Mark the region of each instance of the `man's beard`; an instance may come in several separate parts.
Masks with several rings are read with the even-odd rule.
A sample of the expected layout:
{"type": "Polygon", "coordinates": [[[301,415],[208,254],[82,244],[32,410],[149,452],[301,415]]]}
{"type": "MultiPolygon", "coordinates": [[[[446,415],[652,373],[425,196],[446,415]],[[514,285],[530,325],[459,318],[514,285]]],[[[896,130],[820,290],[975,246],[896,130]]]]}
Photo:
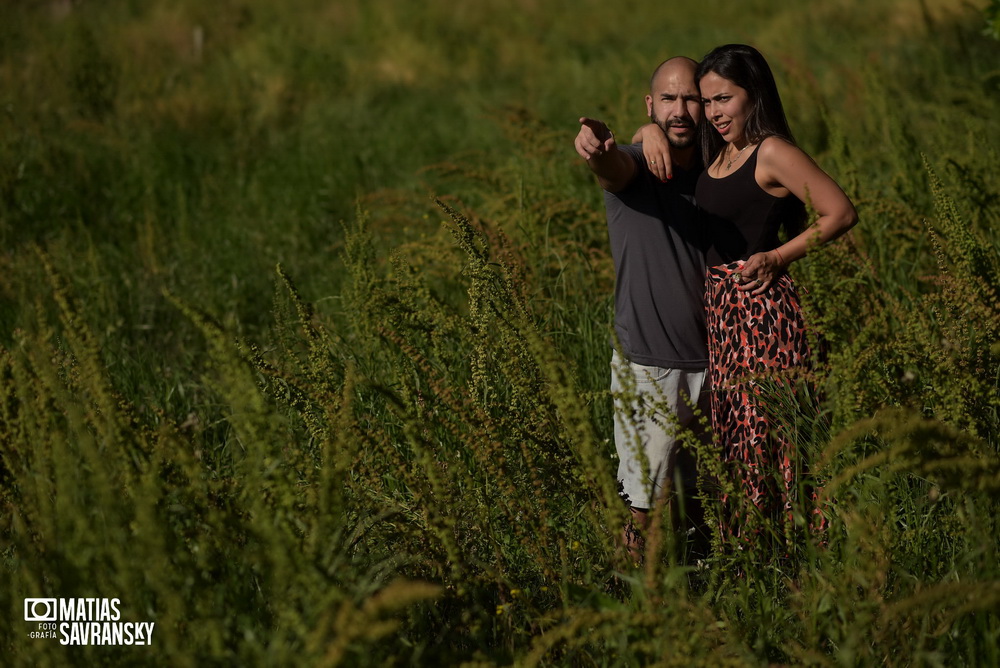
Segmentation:
{"type": "Polygon", "coordinates": [[[651,115],[651,120],[661,128],[665,135],[669,144],[674,148],[681,149],[689,148],[695,144],[696,138],[696,133],[692,132],[688,137],[680,138],[673,136],[668,132],[671,125],[695,128],[694,123],[669,123],[658,119],[654,111],[651,115]]]}

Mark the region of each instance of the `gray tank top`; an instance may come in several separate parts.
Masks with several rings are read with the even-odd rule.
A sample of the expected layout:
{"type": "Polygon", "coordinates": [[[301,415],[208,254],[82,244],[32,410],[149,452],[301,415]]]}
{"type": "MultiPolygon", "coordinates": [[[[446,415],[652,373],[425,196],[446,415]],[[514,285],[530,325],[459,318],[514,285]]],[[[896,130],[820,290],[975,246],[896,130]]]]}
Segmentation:
{"type": "Polygon", "coordinates": [[[704,311],[704,253],[706,238],[699,223],[694,198],[695,186],[699,172],[674,169],[674,177],[664,185],[645,166],[640,144],[619,146],[637,162],[637,173],[630,184],[618,193],[604,192],[610,244],[616,275],[615,302],[615,330],[621,352],[631,361],[639,364],[692,370],[706,368],[708,355],[704,311]]]}

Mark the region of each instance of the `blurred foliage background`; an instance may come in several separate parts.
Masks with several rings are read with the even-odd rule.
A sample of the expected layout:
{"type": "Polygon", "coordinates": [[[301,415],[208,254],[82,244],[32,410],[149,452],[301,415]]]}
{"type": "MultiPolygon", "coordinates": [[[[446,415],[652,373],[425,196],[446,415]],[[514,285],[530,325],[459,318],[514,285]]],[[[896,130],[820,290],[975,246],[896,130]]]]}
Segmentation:
{"type": "Polygon", "coordinates": [[[456,664],[593,665],[767,663],[980,665],[998,663],[1000,580],[997,555],[1000,288],[996,108],[1000,95],[996,3],[925,0],[705,3],[685,7],[635,1],[485,0],[476,4],[326,1],[25,2],[6,2],[0,32],[0,504],[0,636],[12,664],[456,664]],[[809,319],[831,345],[820,396],[775,396],[776,416],[794,435],[830,500],[828,537],[798,536],[742,552],[717,543],[698,567],[662,516],[646,564],[637,568],[614,549],[624,509],[615,502],[608,375],[612,277],[600,190],[571,145],[581,114],[605,119],[623,138],[645,120],[643,98],[652,67],[669,55],[699,56],[728,41],[754,44],[769,58],[799,144],[844,186],[862,216],[851,236],[795,265],[793,274],[809,290],[809,319]],[[24,597],[121,597],[124,619],[157,622],[152,648],[78,648],[26,637],[24,597]]]}

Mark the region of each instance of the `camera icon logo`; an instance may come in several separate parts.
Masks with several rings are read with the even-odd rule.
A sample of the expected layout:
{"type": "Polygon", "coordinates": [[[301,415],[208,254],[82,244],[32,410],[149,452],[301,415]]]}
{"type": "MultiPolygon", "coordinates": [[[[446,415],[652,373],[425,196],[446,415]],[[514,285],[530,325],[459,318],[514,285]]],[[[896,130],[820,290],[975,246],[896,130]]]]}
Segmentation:
{"type": "Polygon", "coordinates": [[[24,617],[26,622],[50,622],[57,621],[58,610],[57,599],[53,598],[26,598],[24,601],[24,617]]]}

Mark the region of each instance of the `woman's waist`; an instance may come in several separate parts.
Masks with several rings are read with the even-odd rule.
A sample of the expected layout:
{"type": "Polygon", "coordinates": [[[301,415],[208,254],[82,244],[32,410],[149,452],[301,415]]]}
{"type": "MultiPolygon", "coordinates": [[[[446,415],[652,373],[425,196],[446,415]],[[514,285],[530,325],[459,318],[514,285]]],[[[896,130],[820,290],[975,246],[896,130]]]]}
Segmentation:
{"type": "MultiPolygon", "coordinates": [[[[722,289],[721,285],[735,289],[743,283],[742,273],[747,262],[746,260],[735,260],[737,261],[707,266],[705,275],[706,289],[713,290],[722,289]]],[[[782,270],[775,278],[772,284],[772,288],[787,287],[794,289],[794,281],[786,270],[782,270]]]]}
{"type": "Polygon", "coordinates": [[[728,279],[741,272],[746,262],[745,260],[737,260],[732,262],[712,265],[708,266],[706,270],[706,278],[709,280],[723,280],[728,279]]]}

